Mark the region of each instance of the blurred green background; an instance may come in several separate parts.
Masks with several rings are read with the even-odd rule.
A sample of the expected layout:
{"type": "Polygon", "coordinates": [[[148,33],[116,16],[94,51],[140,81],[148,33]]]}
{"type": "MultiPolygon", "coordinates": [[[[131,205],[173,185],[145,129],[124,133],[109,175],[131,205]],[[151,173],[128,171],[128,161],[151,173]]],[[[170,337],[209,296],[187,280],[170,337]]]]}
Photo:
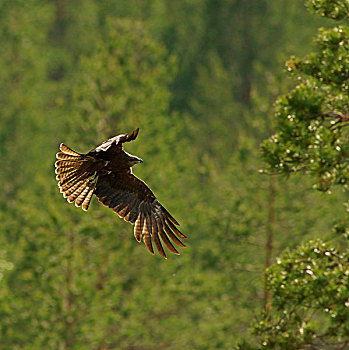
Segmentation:
{"type": "Polygon", "coordinates": [[[292,54],[300,56],[312,50],[311,42],[319,26],[327,26],[328,22],[307,12],[302,0],[113,0],[1,0],[0,5],[0,99],[1,103],[0,122],[0,349],[230,349],[242,338],[254,339],[249,332],[250,322],[269,297],[264,290],[263,271],[285,247],[293,247],[312,237],[319,237],[330,230],[342,208],[340,193],[326,194],[309,191],[311,183],[296,176],[288,181],[260,174],[259,143],[273,132],[273,100],[295,83],[285,79],[283,64],[292,54]],[[134,173],[147,182],[159,199],[181,224],[182,230],[189,237],[180,256],[171,255],[168,260],[149,254],[143,245],[134,240],[132,227],[93,199],[88,213],[69,205],[59,192],[54,172],[55,154],[61,141],[79,152],[86,152],[110,137],[138,128],[140,133],[136,141],[126,145],[126,150],[144,159],[144,164],[134,167],[134,173]]]}

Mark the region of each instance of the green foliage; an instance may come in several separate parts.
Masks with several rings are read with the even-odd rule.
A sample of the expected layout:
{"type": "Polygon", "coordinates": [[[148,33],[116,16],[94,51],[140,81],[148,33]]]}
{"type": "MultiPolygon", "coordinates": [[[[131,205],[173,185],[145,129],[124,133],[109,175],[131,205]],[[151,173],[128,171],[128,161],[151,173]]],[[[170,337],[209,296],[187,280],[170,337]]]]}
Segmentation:
{"type": "MultiPolygon", "coordinates": [[[[348,190],[349,170],[348,155],[349,127],[349,28],[348,23],[329,29],[320,29],[316,40],[317,52],[309,54],[303,59],[292,58],[287,64],[287,69],[298,82],[297,86],[289,93],[279,98],[276,104],[276,133],[263,143],[262,152],[269,173],[289,174],[299,172],[312,175],[316,180],[314,187],[321,191],[330,191],[334,185],[340,185],[344,192],[348,190]]],[[[344,349],[349,343],[349,299],[349,261],[347,241],[341,242],[341,248],[319,240],[313,240],[298,247],[293,251],[285,250],[277,262],[266,271],[267,288],[271,295],[271,303],[254,324],[254,331],[259,337],[259,349],[344,349]]],[[[332,1],[307,1],[309,8],[321,15],[337,20],[343,19],[347,22],[349,17],[349,3],[332,1]]],[[[329,237],[335,235],[341,239],[348,238],[348,222],[347,218],[335,224],[329,237]]]]}
{"type": "Polygon", "coordinates": [[[319,240],[307,242],[293,251],[286,250],[272,267],[266,271],[268,287],[272,294],[272,313],[265,312],[255,326],[255,332],[261,336],[260,348],[273,349],[299,349],[306,345],[316,349],[331,348],[335,349],[343,348],[349,341],[349,258],[347,254],[319,240]]]}
{"type": "MultiPolygon", "coordinates": [[[[0,284],[0,349],[179,349],[231,348],[246,333],[251,317],[264,302],[262,274],[265,266],[265,237],[269,230],[268,211],[271,197],[267,178],[258,174],[257,146],[270,127],[268,116],[270,103],[285,85],[279,77],[279,64],[293,51],[303,52],[317,21],[304,12],[302,0],[290,2],[276,0],[244,2],[219,0],[211,2],[158,0],[154,1],[38,0],[0,2],[0,40],[3,50],[0,60],[1,100],[0,131],[1,180],[0,203],[0,271],[3,275],[0,284]],[[138,140],[125,146],[128,151],[141,157],[145,163],[134,168],[134,172],[148,183],[160,200],[183,225],[182,231],[188,235],[188,247],[166,261],[158,256],[152,256],[132,238],[132,227],[94,199],[87,214],[66,202],[57,189],[53,167],[59,143],[63,142],[81,152],[87,151],[107,138],[140,127],[138,140]]],[[[287,247],[295,247],[301,239],[316,237],[333,226],[335,214],[341,210],[342,194],[334,191],[333,196],[308,192],[309,184],[298,176],[289,181],[277,180],[277,195],[275,199],[274,248],[271,258],[287,247]]],[[[336,225],[337,234],[346,234],[345,223],[336,225]]],[[[333,55],[333,68],[337,64],[333,55]]]]}
{"type": "Polygon", "coordinates": [[[316,13],[322,16],[337,20],[346,19],[348,18],[349,6],[349,2],[346,0],[340,1],[342,0],[335,0],[331,1],[325,0],[307,0],[306,3],[307,6],[316,13]]]}
{"type": "Polygon", "coordinates": [[[4,275],[4,272],[9,271],[13,269],[13,265],[11,262],[7,261],[5,257],[6,255],[4,251],[3,251],[1,252],[0,253],[0,287],[1,285],[1,281],[4,275]]]}
{"type": "MultiPolygon", "coordinates": [[[[349,92],[349,27],[344,25],[329,29],[321,29],[316,40],[318,52],[310,54],[303,60],[294,58],[287,62],[287,68],[300,83],[288,94],[280,98],[276,104],[277,131],[262,147],[263,156],[269,167],[268,171],[287,174],[300,171],[313,175],[316,179],[316,188],[323,191],[327,191],[335,184],[347,186],[349,175],[348,155],[349,151],[348,145],[349,137],[348,130],[349,92]]],[[[325,11],[332,11],[332,4],[321,8],[325,11]]]]}
{"type": "Polygon", "coordinates": [[[80,115],[72,120],[72,129],[78,124],[86,135],[91,135],[92,140],[84,139],[89,145],[97,138],[102,139],[118,132],[122,127],[128,129],[136,125],[147,130],[146,125],[151,123],[149,116],[155,119],[167,112],[169,100],[169,93],[166,85],[171,81],[175,67],[174,58],[166,55],[165,49],[155,42],[147,35],[143,24],[139,22],[108,18],[103,31],[103,40],[99,41],[98,47],[95,53],[88,57],[82,57],[80,66],[81,80],[76,84],[75,95],[80,115]],[[124,119],[128,123],[121,123],[124,119]]]}

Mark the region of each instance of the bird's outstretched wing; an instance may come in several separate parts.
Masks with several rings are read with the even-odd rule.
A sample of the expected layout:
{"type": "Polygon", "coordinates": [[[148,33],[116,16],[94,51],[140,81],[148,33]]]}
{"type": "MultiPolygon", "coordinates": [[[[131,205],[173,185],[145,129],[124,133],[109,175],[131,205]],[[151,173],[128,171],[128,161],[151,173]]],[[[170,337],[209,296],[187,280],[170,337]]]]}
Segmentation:
{"type": "Polygon", "coordinates": [[[134,234],[137,241],[140,242],[142,238],[150,253],[154,254],[152,243],[153,240],[157,249],[162,256],[166,259],[166,254],[161,243],[160,238],[169,250],[176,254],[179,254],[171,242],[171,240],[179,246],[186,247],[178,238],[187,238],[177,228],[178,223],[170,214],[159,202],[148,186],[141,180],[132,174],[133,173],[126,173],[110,174],[99,177],[94,193],[98,198],[101,203],[109,207],[121,217],[125,220],[135,225],[134,230],[134,234]]]}
{"type": "Polygon", "coordinates": [[[138,134],[139,130],[139,128],[137,128],[130,133],[128,134],[122,134],[109,139],[91,151],[92,152],[94,152],[107,151],[112,145],[117,146],[121,149],[123,143],[128,142],[135,140],[138,134]]]}

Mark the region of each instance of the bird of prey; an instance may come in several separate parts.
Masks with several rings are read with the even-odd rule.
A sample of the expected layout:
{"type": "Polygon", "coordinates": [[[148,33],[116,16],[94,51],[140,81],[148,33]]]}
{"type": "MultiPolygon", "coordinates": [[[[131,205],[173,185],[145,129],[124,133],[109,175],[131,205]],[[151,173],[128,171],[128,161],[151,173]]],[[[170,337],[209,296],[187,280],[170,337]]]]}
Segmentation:
{"type": "Polygon", "coordinates": [[[142,238],[150,253],[154,254],[152,239],[158,251],[163,257],[167,258],[163,247],[160,238],[167,248],[175,254],[179,254],[171,240],[179,246],[186,247],[178,238],[187,238],[176,228],[179,224],[169,212],[162,206],[146,183],[132,174],[132,166],[143,161],[139,158],[124,151],[123,143],[135,140],[138,134],[139,128],[128,134],[122,134],[109,139],[85,154],[79,153],[71,149],[62,143],[60,147],[60,152],[56,154],[55,171],[60,191],[70,204],[75,201],[75,205],[87,211],[93,194],[95,194],[100,202],[110,208],[126,221],[134,225],[134,236],[139,243],[142,238]]]}

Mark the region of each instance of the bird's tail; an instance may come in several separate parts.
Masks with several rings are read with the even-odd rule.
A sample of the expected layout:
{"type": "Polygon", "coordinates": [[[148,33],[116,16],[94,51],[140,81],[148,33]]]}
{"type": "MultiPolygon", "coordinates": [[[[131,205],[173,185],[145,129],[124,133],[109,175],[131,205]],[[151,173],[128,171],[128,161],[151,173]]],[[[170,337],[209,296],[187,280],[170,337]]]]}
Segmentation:
{"type": "Polygon", "coordinates": [[[97,172],[92,170],[90,157],[84,155],[74,151],[62,143],[60,147],[61,152],[56,154],[57,161],[55,163],[55,173],[57,174],[56,179],[59,180],[58,184],[60,191],[67,200],[70,203],[74,202],[77,207],[81,206],[83,210],[87,211],[98,179],[97,172]]]}

